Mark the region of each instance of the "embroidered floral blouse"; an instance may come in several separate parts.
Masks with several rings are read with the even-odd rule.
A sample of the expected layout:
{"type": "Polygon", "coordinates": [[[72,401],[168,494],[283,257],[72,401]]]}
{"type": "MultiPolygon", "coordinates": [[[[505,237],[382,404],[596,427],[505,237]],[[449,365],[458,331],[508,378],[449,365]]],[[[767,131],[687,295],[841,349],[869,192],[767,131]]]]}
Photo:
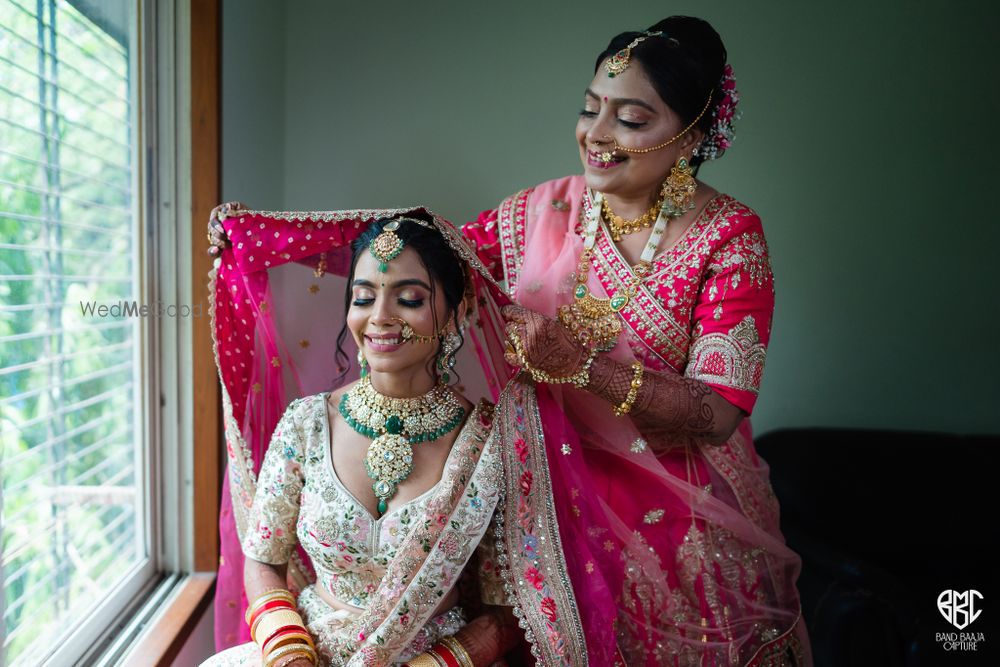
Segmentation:
{"type": "MultiPolygon", "coordinates": [[[[760,218],[751,208],[722,193],[711,200],[675,245],[659,252],[640,292],[621,312],[625,325],[623,334],[634,355],[647,369],[663,371],[669,369],[704,382],[749,415],[757,398],[770,334],[774,302],[773,275],[760,218]]],[[[516,298],[527,227],[533,224],[563,224],[573,233],[583,236],[583,178],[575,175],[522,191],[505,200],[498,209],[487,211],[463,227],[463,233],[473,242],[482,261],[516,298]],[[533,195],[544,188],[547,201],[533,195]],[[575,217],[568,214],[571,208],[579,212],[575,217]]],[[[608,294],[618,293],[632,276],[631,269],[602,226],[598,234],[593,265],[608,294]]],[[[571,290],[565,288],[567,302],[572,299],[571,290]]],[[[560,290],[558,277],[551,282],[560,290]]]]}
{"type": "MultiPolygon", "coordinates": [[[[383,577],[387,566],[415,522],[420,521],[435,488],[375,519],[366,508],[339,480],[332,465],[327,393],[296,400],[288,408],[275,430],[259,474],[257,491],[250,513],[242,548],[247,557],[264,563],[281,564],[288,562],[295,546],[300,543],[311,559],[317,575],[317,584],[343,603],[364,608],[383,577]]],[[[482,428],[475,410],[463,428],[482,428]]]]}

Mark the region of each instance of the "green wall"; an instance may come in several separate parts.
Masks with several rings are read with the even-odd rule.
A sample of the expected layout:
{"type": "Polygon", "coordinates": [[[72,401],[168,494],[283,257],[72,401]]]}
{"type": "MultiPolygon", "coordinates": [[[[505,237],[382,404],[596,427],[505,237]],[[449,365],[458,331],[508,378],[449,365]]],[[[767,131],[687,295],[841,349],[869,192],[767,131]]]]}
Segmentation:
{"type": "Polygon", "coordinates": [[[702,169],[701,178],[753,206],[764,220],[777,280],[777,310],[764,384],[754,419],[758,432],[789,426],[868,427],[998,433],[1000,363],[998,359],[997,216],[990,192],[997,179],[995,124],[1000,105],[997,60],[991,38],[1000,14],[995,3],[905,3],[681,2],[469,3],[340,3],[223,1],[223,192],[259,208],[324,209],[424,204],[455,221],[465,221],[517,189],[580,170],[572,132],[595,56],[617,31],[642,28],[669,14],[695,14],[712,21],[727,45],[742,97],[736,144],[723,159],[702,169]]]}

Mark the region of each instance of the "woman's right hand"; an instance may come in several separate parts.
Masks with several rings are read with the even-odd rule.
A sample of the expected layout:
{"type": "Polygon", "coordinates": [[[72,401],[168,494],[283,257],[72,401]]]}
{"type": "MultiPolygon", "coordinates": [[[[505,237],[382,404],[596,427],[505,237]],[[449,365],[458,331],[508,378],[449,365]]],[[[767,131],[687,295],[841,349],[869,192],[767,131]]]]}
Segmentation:
{"type": "Polygon", "coordinates": [[[212,209],[208,225],[208,240],[210,244],[208,252],[211,256],[215,257],[219,256],[224,249],[230,245],[229,240],[222,224],[222,220],[231,217],[241,210],[246,210],[246,206],[240,202],[235,201],[222,204],[212,209]]]}

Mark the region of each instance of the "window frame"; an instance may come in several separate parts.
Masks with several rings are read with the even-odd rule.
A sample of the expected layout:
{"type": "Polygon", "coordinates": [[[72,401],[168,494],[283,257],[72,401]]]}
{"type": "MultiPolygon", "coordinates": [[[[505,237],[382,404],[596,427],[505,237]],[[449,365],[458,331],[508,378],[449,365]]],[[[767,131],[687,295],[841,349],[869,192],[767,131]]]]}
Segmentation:
{"type": "MultiPolygon", "coordinates": [[[[124,573],[120,580],[86,616],[43,657],[43,664],[65,664],[78,663],[104,642],[115,627],[114,621],[134,606],[134,601],[148,593],[163,576],[158,544],[162,534],[155,519],[156,499],[160,491],[152,465],[155,458],[156,439],[151,436],[151,424],[157,413],[156,403],[150,395],[161,393],[148,391],[154,348],[150,345],[155,321],[144,319],[137,323],[136,344],[133,348],[133,380],[137,393],[133,435],[134,442],[136,480],[139,490],[136,517],[141,523],[143,556],[124,573]]],[[[143,92],[144,75],[130,77],[128,94],[131,101],[130,120],[133,131],[130,140],[136,167],[132,175],[132,199],[131,230],[135,237],[136,257],[133,264],[132,279],[137,287],[135,295],[140,302],[147,302],[151,284],[150,269],[145,260],[148,250],[147,219],[143,210],[146,197],[147,175],[142,157],[144,150],[144,122],[139,101],[143,92]]],[[[128,34],[130,67],[143,63],[144,44],[141,30],[131,29],[128,34]]],[[[128,0],[128,26],[139,27],[144,6],[150,0],[128,0]]]]}
{"type": "Polygon", "coordinates": [[[145,322],[136,359],[142,414],[143,455],[137,466],[144,476],[145,501],[142,508],[148,556],[43,663],[91,665],[170,665],[211,605],[219,556],[218,514],[223,466],[221,402],[208,304],[207,275],[213,264],[203,239],[207,213],[220,198],[219,66],[220,0],[185,0],[164,4],[149,0],[129,0],[134,21],[129,43],[135,58],[133,123],[136,128],[135,222],[138,244],[139,298],[148,303],[203,305],[201,318],[155,318],[145,322]]]}

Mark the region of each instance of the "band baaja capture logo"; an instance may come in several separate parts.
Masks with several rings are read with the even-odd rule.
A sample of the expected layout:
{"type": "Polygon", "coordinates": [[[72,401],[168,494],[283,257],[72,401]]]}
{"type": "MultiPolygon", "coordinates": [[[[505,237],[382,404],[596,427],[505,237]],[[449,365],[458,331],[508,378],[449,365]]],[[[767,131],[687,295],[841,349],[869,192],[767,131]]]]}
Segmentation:
{"type": "MultiPolygon", "coordinates": [[[[938,609],[944,618],[959,631],[964,630],[978,618],[982,612],[979,603],[983,598],[982,594],[978,591],[970,589],[964,592],[946,590],[940,593],[937,600],[938,609]]],[[[984,632],[946,632],[936,634],[936,641],[946,651],[976,651],[985,640],[984,632]]]]}

